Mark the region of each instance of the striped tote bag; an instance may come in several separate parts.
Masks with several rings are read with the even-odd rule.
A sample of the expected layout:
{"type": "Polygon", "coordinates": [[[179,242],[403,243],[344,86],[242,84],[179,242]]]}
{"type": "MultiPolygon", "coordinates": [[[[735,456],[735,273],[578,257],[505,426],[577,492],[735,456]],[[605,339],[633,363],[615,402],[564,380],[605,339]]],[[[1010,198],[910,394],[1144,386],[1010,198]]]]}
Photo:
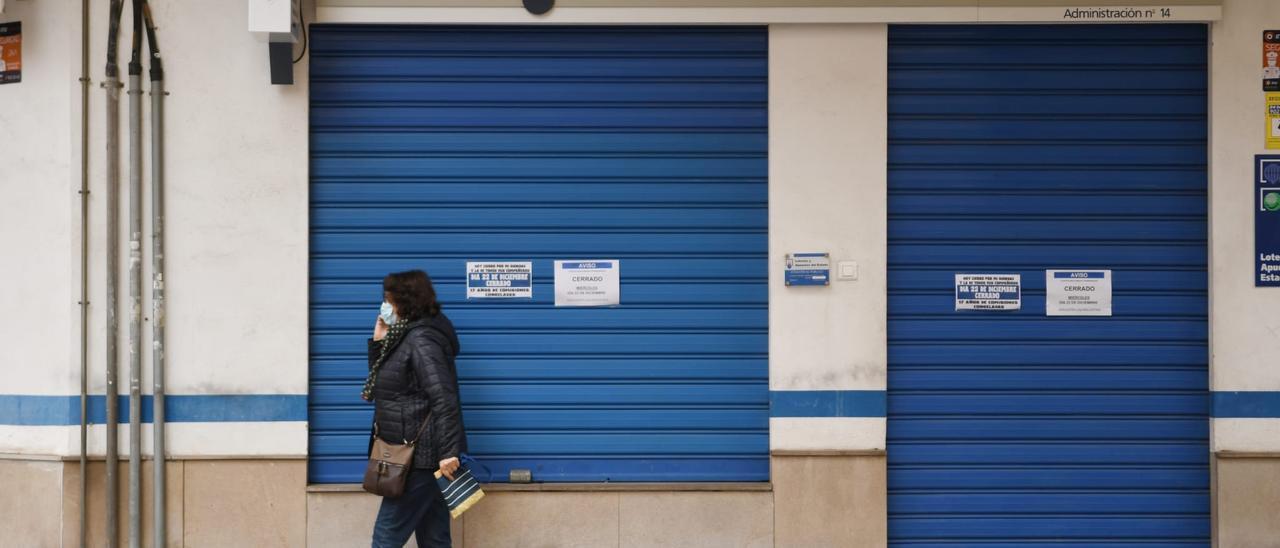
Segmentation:
{"type": "Polygon", "coordinates": [[[447,504],[452,518],[456,519],[482,499],[484,494],[479,482],[471,471],[472,465],[479,464],[468,456],[464,455],[452,481],[447,478],[439,471],[435,471],[435,478],[447,504]]]}

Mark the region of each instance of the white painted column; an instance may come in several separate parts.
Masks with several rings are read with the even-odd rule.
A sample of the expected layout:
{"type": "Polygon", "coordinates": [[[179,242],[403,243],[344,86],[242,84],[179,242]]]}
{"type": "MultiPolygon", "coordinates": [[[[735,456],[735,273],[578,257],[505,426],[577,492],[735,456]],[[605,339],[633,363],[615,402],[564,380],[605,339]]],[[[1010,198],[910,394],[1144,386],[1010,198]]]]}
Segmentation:
{"type": "Polygon", "coordinates": [[[1214,394],[1213,447],[1215,451],[1246,452],[1280,452],[1280,352],[1280,288],[1255,288],[1254,209],[1253,159],[1255,154],[1280,154],[1280,150],[1264,150],[1265,97],[1261,87],[1261,38],[1264,29],[1280,29],[1280,3],[1272,0],[1229,0],[1224,6],[1222,20],[1212,25],[1211,66],[1211,384],[1214,394]]]}
{"type": "Polygon", "coordinates": [[[836,25],[774,25],[770,27],[769,60],[769,193],[770,327],[771,450],[872,450],[884,448],[885,424],[883,404],[886,385],[886,298],[887,26],[880,24],[844,24],[836,25]],[[784,286],[784,255],[797,252],[830,252],[834,275],[840,261],[855,261],[859,267],[857,281],[833,280],[829,286],[791,287],[784,286]]]}

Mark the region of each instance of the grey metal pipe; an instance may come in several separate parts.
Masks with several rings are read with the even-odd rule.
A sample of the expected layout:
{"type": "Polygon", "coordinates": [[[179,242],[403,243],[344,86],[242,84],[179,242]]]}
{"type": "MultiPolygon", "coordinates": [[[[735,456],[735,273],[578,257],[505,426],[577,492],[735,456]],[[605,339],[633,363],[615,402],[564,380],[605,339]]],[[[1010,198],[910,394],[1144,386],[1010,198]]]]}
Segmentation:
{"type": "Polygon", "coordinates": [[[118,310],[119,200],[119,144],[118,139],[120,82],[118,76],[108,76],[105,83],[107,91],[107,158],[107,213],[106,217],[107,259],[106,307],[107,311],[106,348],[106,464],[106,488],[107,540],[109,548],[116,547],[118,520],[118,410],[119,406],[117,377],[119,325],[118,310]]]}
{"type": "Polygon", "coordinates": [[[165,293],[163,239],[164,215],[164,170],[163,100],[165,96],[163,70],[149,3],[143,0],[142,4],[150,55],[151,105],[151,141],[152,277],[152,316],[153,344],[152,368],[153,384],[153,519],[154,528],[153,544],[158,547],[166,545],[166,500],[164,375],[165,355],[165,293]]]}
{"type": "Polygon", "coordinates": [[[106,326],[106,361],[105,382],[106,429],[105,498],[106,516],[105,532],[107,548],[116,548],[118,536],[118,388],[117,384],[119,323],[118,316],[119,192],[119,91],[121,86],[118,73],[117,50],[120,19],[124,0],[112,0],[110,4],[107,60],[104,87],[106,91],[106,155],[104,168],[106,173],[106,326]]]}
{"type": "Polygon", "coordinates": [[[152,288],[153,356],[153,437],[154,469],[153,486],[155,546],[164,546],[166,536],[165,495],[166,478],[165,473],[164,349],[165,339],[165,305],[163,235],[163,110],[164,85],[162,79],[152,81],[151,89],[152,111],[152,252],[153,277],[152,288]]]}
{"type": "Polygon", "coordinates": [[[141,382],[142,285],[142,100],[140,51],[141,29],[140,0],[134,0],[132,4],[133,28],[133,55],[128,68],[129,168],[129,333],[129,433],[129,543],[132,548],[141,548],[141,419],[142,405],[141,382]]]}
{"type": "Polygon", "coordinates": [[[141,157],[141,76],[129,74],[129,154],[130,158],[129,191],[129,348],[129,495],[128,499],[130,546],[140,547],[141,520],[140,505],[141,451],[141,355],[140,350],[141,328],[141,276],[142,246],[141,157]]]}
{"type": "Polygon", "coordinates": [[[82,27],[81,48],[81,117],[80,121],[81,153],[81,187],[79,193],[81,202],[80,235],[80,297],[79,301],[80,319],[80,367],[79,486],[79,536],[81,548],[87,545],[87,450],[87,404],[88,398],[87,369],[88,315],[88,227],[89,197],[88,178],[89,84],[89,0],[81,0],[82,27]]]}

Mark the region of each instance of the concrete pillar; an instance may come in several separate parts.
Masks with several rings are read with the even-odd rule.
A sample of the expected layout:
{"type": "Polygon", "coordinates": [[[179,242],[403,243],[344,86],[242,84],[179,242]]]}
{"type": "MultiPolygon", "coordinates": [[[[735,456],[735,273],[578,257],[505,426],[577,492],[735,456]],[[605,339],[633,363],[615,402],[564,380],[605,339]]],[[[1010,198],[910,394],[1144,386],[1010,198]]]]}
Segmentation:
{"type": "Polygon", "coordinates": [[[1274,517],[1280,514],[1280,368],[1276,367],[1277,341],[1280,337],[1280,290],[1255,287],[1253,225],[1255,193],[1252,181],[1254,154],[1280,152],[1264,149],[1265,97],[1261,84],[1262,36],[1265,29],[1280,29],[1280,4],[1271,0],[1225,0],[1222,20],[1212,25],[1211,66],[1211,365],[1211,385],[1213,392],[1214,512],[1216,545],[1223,547],[1280,546],[1280,525],[1274,517]]]}
{"type": "Polygon", "coordinates": [[[770,157],[769,198],[771,450],[775,505],[775,545],[780,546],[882,546],[886,544],[885,396],[887,372],[886,222],[887,116],[887,26],[880,24],[776,25],[770,26],[770,157]],[[800,252],[829,252],[834,275],[840,262],[857,262],[857,280],[832,280],[829,286],[787,287],[784,283],[785,255],[800,252]]]}

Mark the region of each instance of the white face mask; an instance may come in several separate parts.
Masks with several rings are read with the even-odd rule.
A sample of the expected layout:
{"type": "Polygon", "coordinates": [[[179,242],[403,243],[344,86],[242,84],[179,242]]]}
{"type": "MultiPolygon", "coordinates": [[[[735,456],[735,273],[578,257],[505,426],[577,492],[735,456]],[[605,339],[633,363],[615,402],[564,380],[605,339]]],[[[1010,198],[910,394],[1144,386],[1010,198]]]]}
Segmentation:
{"type": "Polygon", "coordinates": [[[389,326],[395,324],[399,319],[395,313],[393,308],[389,303],[384,301],[381,306],[380,311],[380,318],[389,326]]]}

